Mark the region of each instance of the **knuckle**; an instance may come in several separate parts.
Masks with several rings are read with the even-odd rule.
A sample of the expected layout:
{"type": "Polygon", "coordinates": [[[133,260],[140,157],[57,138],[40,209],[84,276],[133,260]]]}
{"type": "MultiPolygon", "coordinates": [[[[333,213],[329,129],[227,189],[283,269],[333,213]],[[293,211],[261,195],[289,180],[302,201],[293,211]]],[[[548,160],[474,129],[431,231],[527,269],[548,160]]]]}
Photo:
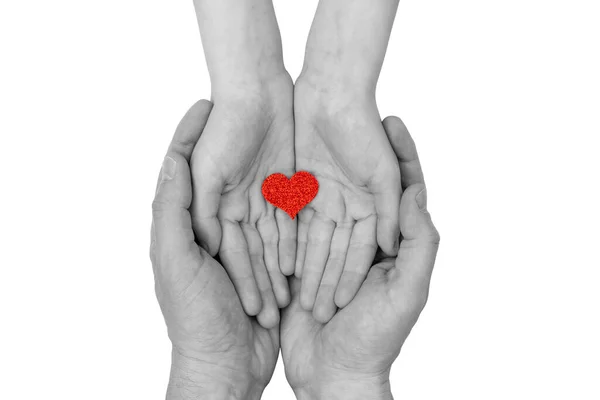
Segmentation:
{"type": "Polygon", "coordinates": [[[160,213],[161,213],[168,207],[168,203],[165,199],[158,197],[153,200],[152,204],[152,208],[153,214],[160,213]]]}
{"type": "Polygon", "coordinates": [[[428,235],[428,239],[434,244],[439,245],[441,238],[439,231],[437,230],[435,226],[432,225],[432,227],[428,235]]]}

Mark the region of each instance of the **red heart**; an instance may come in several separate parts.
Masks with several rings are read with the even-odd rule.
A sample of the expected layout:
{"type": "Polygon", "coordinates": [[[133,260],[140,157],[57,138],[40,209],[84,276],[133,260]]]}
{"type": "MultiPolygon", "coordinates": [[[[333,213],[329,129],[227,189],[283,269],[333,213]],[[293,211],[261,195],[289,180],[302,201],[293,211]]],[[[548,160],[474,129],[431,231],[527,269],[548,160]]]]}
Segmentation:
{"type": "Polygon", "coordinates": [[[263,181],[262,190],[263,195],[268,202],[284,211],[293,219],[294,219],[298,212],[314,199],[317,194],[319,187],[317,179],[311,174],[305,171],[300,171],[293,175],[289,180],[284,174],[278,173],[269,176],[263,181]]]}

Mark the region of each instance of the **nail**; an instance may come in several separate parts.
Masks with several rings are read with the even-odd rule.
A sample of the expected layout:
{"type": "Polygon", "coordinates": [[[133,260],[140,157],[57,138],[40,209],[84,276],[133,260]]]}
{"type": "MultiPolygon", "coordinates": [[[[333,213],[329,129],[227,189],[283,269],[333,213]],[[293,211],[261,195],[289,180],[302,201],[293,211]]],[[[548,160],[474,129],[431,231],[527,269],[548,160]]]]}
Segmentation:
{"type": "Polygon", "coordinates": [[[162,182],[166,181],[171,180],[175,177],[176,171],[176,166],[177,164],[175,160],[168,156],[166,156],[163,162],[162,168],[161,181],[162,182]]]}
{"type": "Polygon", "coordinates": [[[401,235],[398,233],[394,243],[394,251],[396,254],[399,250],[400,244],[400,239],[399,235],[401,235]]]}
{"type": "Polygon", "coordinates": [[[415,199],[417,203],[418,207],[421,212],[427,212],[427,192],[426,188],[424,188],[416,195],[415,199]]]}

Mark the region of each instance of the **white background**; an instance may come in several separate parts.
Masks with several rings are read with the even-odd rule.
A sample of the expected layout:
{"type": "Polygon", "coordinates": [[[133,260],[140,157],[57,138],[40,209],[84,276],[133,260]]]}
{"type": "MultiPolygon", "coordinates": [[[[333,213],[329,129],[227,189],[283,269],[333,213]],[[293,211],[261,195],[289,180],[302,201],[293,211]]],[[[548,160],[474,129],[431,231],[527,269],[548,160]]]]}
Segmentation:
{"type": "MultiPolygon", "coordinates": [[[[405,120],[418,145],[429,189],[429,208],[443,237],[428,305],[393,368],[391,382],[397,399],[600,399],[600,281],[598,248],[600,211],[598,144],[600,132],[600,6],[596,0],[553,1],[403,0],[400,6],[379,85],[378,102],[382,117],[395,113],[405,120]]],[[[0,399],[162,399],[168,379],[170,346],[155,295],[148,253],[152,195],[162,158],[177,122],[191,104],[211,91],[191,0],[9,1],[0,2],[0,244],[0,399]]],[[[275,1],[288,69],[295,78],[301,69],[304,45],[317,0],[275,1]]],[[[263,398],[293,399],[280,364],[263,398]]]]}

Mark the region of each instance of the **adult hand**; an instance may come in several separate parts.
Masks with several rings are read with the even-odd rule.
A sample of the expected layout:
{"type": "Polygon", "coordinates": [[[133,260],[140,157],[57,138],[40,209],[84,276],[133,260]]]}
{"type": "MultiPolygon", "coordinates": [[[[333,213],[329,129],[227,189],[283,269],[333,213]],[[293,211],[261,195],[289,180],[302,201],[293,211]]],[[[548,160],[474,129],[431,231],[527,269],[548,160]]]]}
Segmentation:
{"type": "Polygon", "coordinates": [[[189,210],[192,198],[189,162],[195,145],[204,129],[212,107],[210,102],[203,100],[194,105],[179,124],[164,160],[153,205],[153,217],[151,247],[150,252],[155,279],[156,294],[167,325],[169,337],[173,345],[171,374],[167,395],[167,399],[215,398],[258,399],[273,373],[278,354],[279,342],[278,326],[268,330],[260,326],[255,319],[246,315],[233,285],[224,268],[204,250],[195,243],[189,210]]]}
{"type": "MultiPolygon", "coordinates": [[[[372,266],[365,281],[352,302],[335,314],[328,323],[322,324],[315,320],[312,314],[301,307],[299,290],[300,282],[294,277],[291,285],[292,302],[282,313],[281,338],[282,353],[288,379],[299,399],[347,399],[392,398],[388,379],[391,366],[426,303],[432,271],[439,243],[439,236],[426,209],[426,195],[423,177],[414,144],[402,122],[397,117],[386,118],[383,124],[399,162],[405,190],[401,200],[399,217],[402,239],[397,257],[384,259],[372,266]]],[[[320,305],[316,304],[314,312],[318,314],[320,305]]]]}

